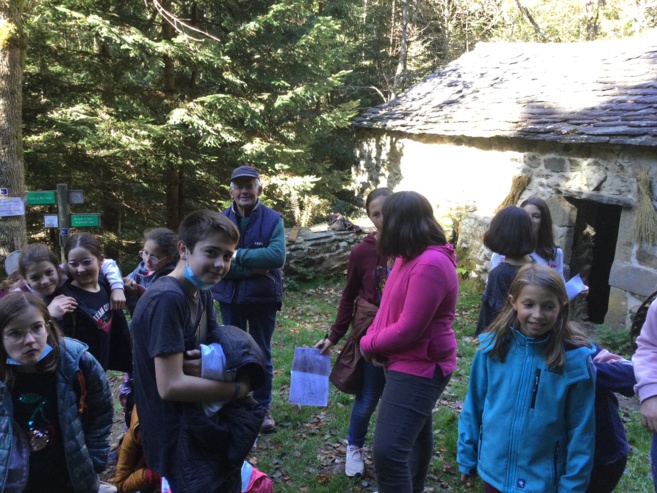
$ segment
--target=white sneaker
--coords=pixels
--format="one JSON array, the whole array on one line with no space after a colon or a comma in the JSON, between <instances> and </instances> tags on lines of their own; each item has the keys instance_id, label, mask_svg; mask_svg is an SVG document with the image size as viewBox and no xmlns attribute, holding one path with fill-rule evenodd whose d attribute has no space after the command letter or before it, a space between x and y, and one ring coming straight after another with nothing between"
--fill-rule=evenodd
<instances>
[{"instance_id":1,"label":"white sneaker","mask_svg":"<svg viewBox=\"0 0 657 493\"><path fill-rule=\"evenodd\" d=\"M359 448L353 445L348 445L347 449L347 453L345 467L345 472L347 476L351 476L362 475L364 471L364 463L363 456L364 452L363 448Z\"/></svg>"}]
</instances>

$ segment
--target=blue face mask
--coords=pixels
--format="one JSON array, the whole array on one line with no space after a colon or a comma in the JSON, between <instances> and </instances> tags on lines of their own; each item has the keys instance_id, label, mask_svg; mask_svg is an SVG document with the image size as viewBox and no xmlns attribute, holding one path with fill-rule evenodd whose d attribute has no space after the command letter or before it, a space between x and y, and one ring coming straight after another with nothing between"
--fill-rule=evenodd
<instances>
[{"instance_id":1,"label":"blue face mask","mask_svg":"<svg viewBox=\"0 0 657 493\"><path fill-rule=\"evenodd\" d=\"M202 291L207 291L215 285L213 284L209 284L204 282L197 277L193 272L187 261L186 260L186 265L184 273L184 276L193 286Z\"/></svg>"},{"instance_id":2,"label":"blue face mask","mask_svg":"<svg viewBox=\"0 0 657 493\"><path fill-rule=\"evenodd\" d=\"M48 344L47 343L42 354L38 361L38 362L42 360L52 351L52 347ZM6 364L11 365L21 366L24 364L20 362L9 357L7 357L6 362Z\"/></svg>"}]
</instances>

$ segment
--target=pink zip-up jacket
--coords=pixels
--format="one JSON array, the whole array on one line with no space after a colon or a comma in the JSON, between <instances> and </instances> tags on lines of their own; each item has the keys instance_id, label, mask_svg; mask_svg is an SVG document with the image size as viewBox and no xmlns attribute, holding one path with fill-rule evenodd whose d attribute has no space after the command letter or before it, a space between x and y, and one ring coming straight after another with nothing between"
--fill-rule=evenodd
<instances>
[{"instance_id":1,"label":"pink zip-up jacket","mask_svg":"<svg viewBox=\"0 0 657 493\"><path fill-rule=\"evenodd\" d=\"M640 334L636 341L637 345L637 349L632 359L636 381L635 390L641 402L648 398L657 395L657 302L653 302L650 306L643 326Z\"/></svg>"},{"instance_id":2,"label":"pink zip-up jacket","mask_svg":"<svg viewBox=\"0 0 657 493\"><path fill-rule=\"evenodd\" d=\"M427 378L433 378L436 365L440 366L444 376L450 375L456 367L456 352L457 344L452 326L458 292L458 277L456 271L456 258L451 244L440 246L430 246L422 254L411 260L397 258L387 281L378 313L361 342L362 351L383 356L386 360L386 369Z\"/></svg>"}]
</instances>

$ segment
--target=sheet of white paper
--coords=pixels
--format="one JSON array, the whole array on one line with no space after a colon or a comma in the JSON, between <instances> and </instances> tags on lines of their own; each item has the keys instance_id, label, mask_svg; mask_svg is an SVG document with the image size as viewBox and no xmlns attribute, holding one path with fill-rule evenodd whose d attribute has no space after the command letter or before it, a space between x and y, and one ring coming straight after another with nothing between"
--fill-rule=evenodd
<instances>
[{"instance_id":1,"label":"sheet of white paper","mask_svg":"<svg viewBox=\"0 0 657 493\"><path fill-rule=\"evenodd\" d=\"M321 355L319 349L315 348L306 348L296 347L295 351L291 376L290 393L289 402L294 404L326 407L328 404L330 361L329 354Z\"/></svg>"},{"instance_id":2,"label":"sheet of white paper","mask_svg":"<svg viewBox=\"0 0 657 493\"><path fill-rule=\"evenodd\" d=\"M572 300L586 288L586 287L581 278L579 274L569 280L566 284L567 295L569 300Z\"/></svg>"},{"instance_id":3,"label":"sheet of white paper","mask_svg":"<svg viewBox=\"0 0 657 493\"><path fill-rule=\"evenodd\" d=\"M14 197L12 198L7 198L0 200L0 217L19 216L25 215L25 205L23 199Z\"/></svg>"}]
</instances>

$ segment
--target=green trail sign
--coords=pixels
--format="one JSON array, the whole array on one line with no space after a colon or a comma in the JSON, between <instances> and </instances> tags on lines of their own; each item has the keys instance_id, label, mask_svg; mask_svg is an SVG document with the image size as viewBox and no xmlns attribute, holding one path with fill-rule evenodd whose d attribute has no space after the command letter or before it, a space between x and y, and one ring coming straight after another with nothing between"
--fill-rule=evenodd
<instances>
[{"instance_id":1,"label":"green trail sign","mask_svg":"<svg viewBox=\"0 0 657 493\"><path fill-rule=\"evenodd\" d=\"M72 228L81 227L100 227L100 215L92 213L87 213L83 214L70 214L70 225Z\"/></svg>"},{"instance_id":2,"label":"green trail sign","mask_svg":"<svg viewBox=\"0 0 657 493\"><path fill-rule=\"evenodd\" d=\"M55 195L55 191L35 191L31 192L26 192L26 201L27 205L48 205L56 203Z\"/></svg>"}]
</instances>

